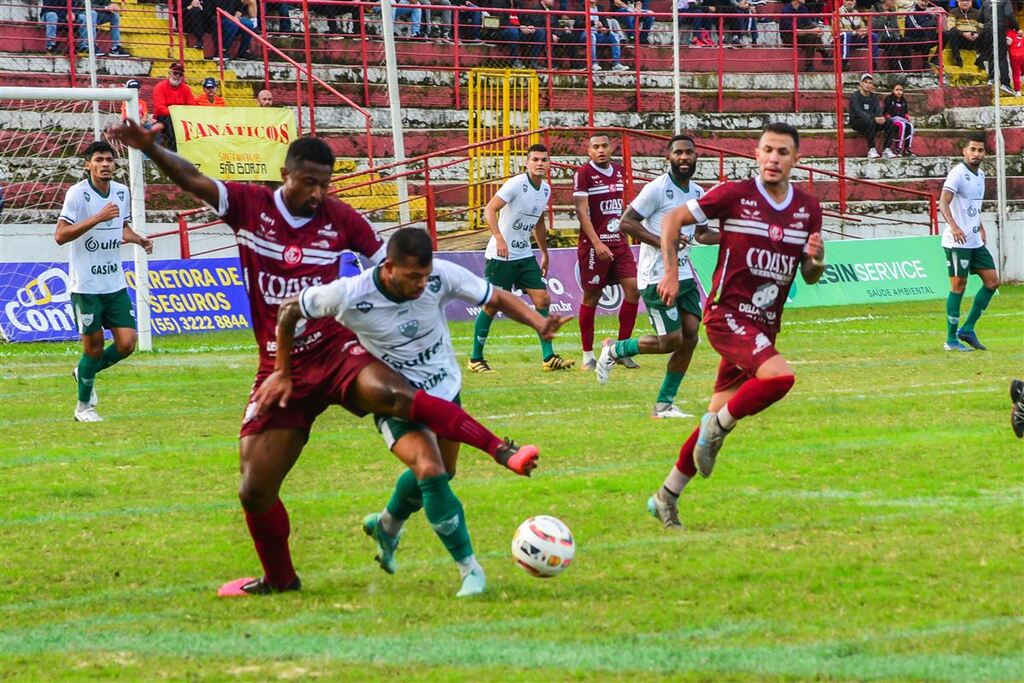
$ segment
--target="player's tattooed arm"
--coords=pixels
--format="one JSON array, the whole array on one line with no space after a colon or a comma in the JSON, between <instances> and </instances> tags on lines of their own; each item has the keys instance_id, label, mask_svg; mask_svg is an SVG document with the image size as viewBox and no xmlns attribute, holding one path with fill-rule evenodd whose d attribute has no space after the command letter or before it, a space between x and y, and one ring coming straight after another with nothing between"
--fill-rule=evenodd
<instances>
[{"instance_id":1,"label":"player's tattooed arm","mask_svg":"<svg viewBox=\"0 0 1024 683\"><path fill-rule=\"evenodd\" d=\"M659 237L647 231L641 224L645 217L641 215L631 206L627 206L620 220L620 230L628 236L638 241L660 249L661 243Z\"/></svg>"},{"instance_id":2,"label":"player's tattooed arm","mask_svg":"<svg viewBox=\"0 0 1024 683\"><path fill-rule=\"evenodd\" d=\"M815 284L824 272L825 268L824 243L820 232L815 232L810 235L801 262L801 273L804 280L807 284Z\"/></svg>"},{"instance_id":3,"label":"player's tattooed arm","mask_svg":"<svg viewBox=\"0 0 1024 683\"><path fill-rule=\"evenodd\" d=\"M220 194L217 184L210 178L202 174L191 162L161 146L157 141L157 135L162 129L162 124L157 124L150 129L144 128L128 118L122 125L107 130L107 136L145 153L156 165L164 173L179 187L192 194L209 205L215 207L219 205Z\"/></svg>"}]
</instances>

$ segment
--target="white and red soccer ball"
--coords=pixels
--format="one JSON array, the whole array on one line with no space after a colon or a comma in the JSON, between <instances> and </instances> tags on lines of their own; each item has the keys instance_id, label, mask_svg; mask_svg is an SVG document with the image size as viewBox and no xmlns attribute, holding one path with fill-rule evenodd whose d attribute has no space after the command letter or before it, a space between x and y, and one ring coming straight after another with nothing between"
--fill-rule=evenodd
<instances>
[{"instance_id":1,"label":"white and red soccer ball","mask_svg":"<svg viewBox=\"0 0 1024 683\"><path fill-rule=\"evenodd\" d=\"M527 519L519 526L514 535L511 548L513 556L519 565L530 575L541 578L550 578L561 574L569 565L573 559L575 551L575 544L571 531L563 522L551 516L541 515Z\"/></svg>"}]
</instances>

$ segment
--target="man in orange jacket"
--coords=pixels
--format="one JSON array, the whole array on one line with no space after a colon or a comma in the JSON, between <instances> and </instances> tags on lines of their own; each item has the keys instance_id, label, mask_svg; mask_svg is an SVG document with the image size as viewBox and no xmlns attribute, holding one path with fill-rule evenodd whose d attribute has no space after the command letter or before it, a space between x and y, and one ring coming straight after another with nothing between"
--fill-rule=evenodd
<instances>
[{"instance_id":1,"label":"man in orange jacket","mask_svg":"<svg viewBox=\"0 0 1024 683\"><path fill-rule=\"evenodd\" d=\"M226 106L226 102L223 97L217 93L218 85L217 81L211 77L207 77L202 84L202 93L197 99L197 104L201 106L209 106L222 107Z\"/></svg>"}]
</instances>

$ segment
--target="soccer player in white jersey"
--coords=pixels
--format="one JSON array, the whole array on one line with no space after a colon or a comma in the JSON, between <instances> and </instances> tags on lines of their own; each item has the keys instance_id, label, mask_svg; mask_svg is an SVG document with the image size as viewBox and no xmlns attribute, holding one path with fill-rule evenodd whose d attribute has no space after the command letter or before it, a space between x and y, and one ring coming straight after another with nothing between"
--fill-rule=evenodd
<instances>
[{"instance_id":1,"label":"soccer player in white jersey","mask_svg":"<svg viewBox=\"0 0 1024 683\"><path fill-rule=\"evenodd\" d=\"M102 420L95 409L97 398L94 386L96 375L132 354L137 342L136 322L121 263L121 245L127 243L140 245L148 254L152 252L152 242L130 228L130 196L128 187L112 180L116 163L113 149L106 141L95 141L87 147L84 154L87 177L68 189L56 226L55 239L58 245L70 244L69 265L70 293L83 346L83 354L72 374L78 386L78 399L73 418L79 422L98 422ZM114 340L104 349L104 329L110 329Z\"/></svg>"},{"instance_id":2,"label":"soccer player in white jersey","mask_svg":"<svg viewBox=\"0 0 1024 683\"><path fill-rule=\"evenodd\" d=\"M656 289L664 273L661 254L661 225L664 218L671 210L703 196L705 190L691 180L696 170L697 154L693 139L686 135L676 135L668 142L668 158L670 170L647 184L625 210L620 225L622 232L641 243L638 281L643 299L656 334L618 341L605 339L596 368L598 383L606 384L617 360L641 354L670 354L664 378L655 402L652 417L660 419L692 417L675 406L674 401L697 344L701 313L699 293L690 261L690 245L694 240L710 245L718 242L718 233L708 230L706 223L683 225L678 255L679 291L671 306L664 303Z\"/></svg>"},{"instance_id":3,"label":"soccer player in white jersey","mask_svg":"<svg viewBox=\"0 0 1024 683\"><path fill-rule=\"evenodd\" d=\"M998 288L999 278L993 258L986 246L986 235L981 216L985 187L985 175L980 166L986 154L985 137L983 131L969 134L962 148L963 159L947 175L940 198L940 210L947 224L942 236L941 244L945 253L950 281L950 292L946 301L947 334L944 348L948 351L969 352L975 349L986 350L974 331L974 327ZM978 274L982 281L966 320L960 325L960 309L968 277L972 273Z\"/></svg>"},{"instance_id":4,"label":"soccer player in white jersey","mask_svg":"<svg viewBox=\"0 0 1024 683\"><path fill-rule=\"evenodd\" d=\"M506 290L518 287L524 291L542 316L548 315L550 300L544 279L548 268L548 255L546 237L545 214L551 195L551 189L546 180L549 158L547 148L539 143L527 148L526 172L508 179L485 206L485 219L492 234L485 251L485 277L487 281ZM492 368L484 358L483 351L496 310L491 305L485 305L475 320L473 349L467 366L474 372L491 372ZM544 371L564 370L573 366L576 361L564 359L554 352L551 342L540 339ZM531 245L531 231L535 235L541 258L539 266L534 256Z\"/></svg>"},{"instance_id":5,"label":"soccer player in white jersey","mask_svg":"<svg viewBox=\"0 0 1024 683\"><path fill-rule=\"evenodd\" d=\"M401 228L390 238L384 263L357 276L303 289L297 298L285 299L278 312L277 345L280 350L290 348L299 321L333 317L358 336L361 345L404 377L412 386L454 403L460 403L461 376L449 333L444 307L455 299L474 305L487 305L536 330L542 339L550 340L568 318L541 316L517 297L484 281L461 266L442 260L434 260L430 236L419 228ZM474 555L462 505L447 483L455 476L459 443L437 437L426 425L378 413L374 419L390 450L409 467L399 478L389 502L382 512L365 517L363 530L377 542L379 566L390 574L396 570L394 555L404 522L422 507L432 527L458 565L463 581L458 597L480 594L485 588L485 575ZM279 352L275 371L257 393L257 400L279 400L290 384L290 356ZM522 448L513 457L529 461L526 475L533 468L536 456ZM428 466L416 466L426 458Z\"/></svg>"}]
</instances>

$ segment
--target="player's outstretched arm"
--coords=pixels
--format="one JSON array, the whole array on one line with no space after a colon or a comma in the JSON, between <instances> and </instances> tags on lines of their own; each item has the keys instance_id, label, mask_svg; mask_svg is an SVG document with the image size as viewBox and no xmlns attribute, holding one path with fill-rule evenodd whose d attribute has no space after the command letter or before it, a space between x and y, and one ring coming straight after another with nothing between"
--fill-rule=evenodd
<instances>
[{"instance_id":1,"label":"player's outstretched arm","mask_svg":"<svg viewBox=\"0 0 1024 683\"><path fill-rule=\"evenodd\" d=\"M295 331L302 314L297 297L290 297L280 304L277 317L276 334L275 369L260 386L255 395L257 415L261 415L272 406L276 404L280 407L285 407L292 391L291 366L291 352L294 341Z\"/></svg>"},{"instance_id":2,"label":"player's outstretched arm","mask_svg":"<svg viewBox=\"0 0 1024 683\"><path fill-rule=\"evenodd\" d=\"M107 130L107 136L145 153L157 166L165 174L178 186L213 207L218 207L220 196L218 186L212 179L202 174L192 163L180 156L162 147L157 141L157 135L163 128L162 124L158 124L147 130L129 118L120 125Z\"/></svg>"},{"instance_id":3,"label":"player's outstretched arm","mask_svg":"<svg viewBox=\"0 0 1024 683\"><path fill-rule=\"evenodd\" d=\"M534 329L544 339L548 341L552 340L557 332L563 325L572 320L573 316L562 316L555 314L551 314L547 317L542 316L528 306L519 298L506 291L495 287L488 305L496 308L511 319Z\"/></svg>"},{"instance_id":4,"label":"player's outstretched arm","mask_svg":"<svg viewBox=\"0 0 1024 683\"><path fill-rule=\"evenodd\" d=\"M646 217L641 215L631 206L627 206L620 219L620 230L629 237L641 242L657 248L661 246L659 237L649 232L642 226L642 222Z\"/></svg>"},{"instance_id":5,"label":"player's outstretched arm","mask_svg":"<svg viewBox=\"0 0 1024 683\"><path fill-rule=\"evenodd\" d=\"M807 284L814 284L819 280L825 269L824 250L824 243L820 232L815 232L810 235L801 262L801 273L804 280Z\"/></svg>"}]
</instances>

